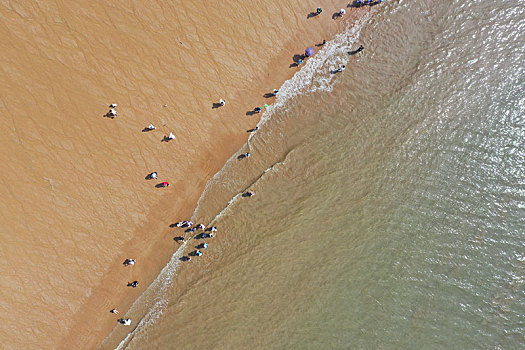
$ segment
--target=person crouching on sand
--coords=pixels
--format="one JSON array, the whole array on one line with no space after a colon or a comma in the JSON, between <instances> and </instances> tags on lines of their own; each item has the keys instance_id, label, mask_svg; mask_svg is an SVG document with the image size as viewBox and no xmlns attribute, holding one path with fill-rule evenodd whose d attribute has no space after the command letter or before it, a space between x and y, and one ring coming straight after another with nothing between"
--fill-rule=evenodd
<instances>
[{"instance_id":1,"label":"person crouching on sand","mask_svg":"<svg viewBox=\"0 0 525 350\"><path fill-rule=\"evenodd\" d=\"M126 326L130 326L131 324L131 319L127 318L128 319L122 319L122 318L118 320L118 324L119 323Z\"/></svg>"},{"instance_id":2,"label":"person crouching on sand","mask_svg":"<svg viewBox=\"0 0 525 350\"><path fill-rule=\"evenodd\" d=\"M128 266L132 266L134 265L136 261L133 259L126 259L123 264L127 267Z\"/></svg>"}]
</instances>

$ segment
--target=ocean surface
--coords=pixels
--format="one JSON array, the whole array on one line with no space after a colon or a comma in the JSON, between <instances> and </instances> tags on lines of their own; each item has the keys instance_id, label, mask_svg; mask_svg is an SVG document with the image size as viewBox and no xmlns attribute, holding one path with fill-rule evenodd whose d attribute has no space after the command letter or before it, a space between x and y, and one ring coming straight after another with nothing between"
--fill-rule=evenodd
<instances>
[{"instance_id":1,"label":"ocean surface","mask_svg":"<svg viewBox=\"0 0 525 350\"><path fill-rule=\"evenodd\" d=\"M178 259L204 240L191 240L178 250L156 280L130 311L136 326L118 348L135 349L481 349L516 349L525 347L525 234L525 1L400 0L383 2L324 46L299 72L282 86L276 100L261 117L258 130L209 183L195 211L193 221L217 226L219 230L202 257L194 257L190 263ZM362 43L366 49L360 54L348 54ZM342 73L331 72L343 63L348 68ZM251 199L241 196L247 189L256 193ZM249 151L250 157L238 161L237 155Z\"/></svg>"}]
</instances>

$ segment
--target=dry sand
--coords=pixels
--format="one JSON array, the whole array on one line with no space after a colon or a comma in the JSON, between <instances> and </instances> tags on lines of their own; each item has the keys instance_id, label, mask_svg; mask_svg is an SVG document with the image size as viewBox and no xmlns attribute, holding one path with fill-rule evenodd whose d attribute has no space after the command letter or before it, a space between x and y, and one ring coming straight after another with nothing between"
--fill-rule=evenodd
<instances>
[{"instance_id":1,"label":"dry sand","mask_svg":"<svg viewBox=\"0 0 525 350\"><path fill-rule=\"evenodd\" d=\"M169 224L189 217L207 181L247 139L246 130L256 126L258 116L245 116L246 111L269 102L262 96L292 76L297 68L289 68L293 54L302 53L305 47L329 38L344 26L343 20L331 20L332 13L349 2L339 1L264 1L245 0L236 2L202 1L100 1L78 2L61 0L54 2L5 1L0 4L1 95L0 100L0 156L2 185L0 189L1 314L0 341L8 348L95 348L115 325L117 317L108 311L117 306L122 315L159 272L176 248ZM114 119L104 118L109 103L117 103L119 116ZM306 20L306 15L320 5L325 9L321 17ZM136 267L123 268L122 261L130 256L137 259ZM211 109L220 97L228 101L226 107ZM151 171L158 171L159 181L143 179ZM160 181L169 181L171 186L162 190L153 186ZM150 122L158 127L154 132L140 132ZM177 139L168 143L160 141L172 131ZM137 279L140 283L136 289L127 288L125 283Z\"/></svg>"}]
</instances>

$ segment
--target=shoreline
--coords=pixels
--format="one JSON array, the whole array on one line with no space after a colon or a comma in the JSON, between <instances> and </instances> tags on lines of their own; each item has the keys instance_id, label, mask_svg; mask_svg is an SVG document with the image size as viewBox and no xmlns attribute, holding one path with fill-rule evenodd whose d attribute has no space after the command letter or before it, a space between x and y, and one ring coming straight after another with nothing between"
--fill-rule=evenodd
<instances>
[{"instance_id":1,"label":"shoreline","mask_svg":"<svg viewBox=\"0 0 525 350\"><path fill-rule=\"evenodd\" d=\"M274 76L267 72L265 77L261 78L263 86L267 86L268 88L257 93L250 91L256 98L272 91L272 86L279 88L288 80L292 78L299 69L286 67L290 64L292 54L287 50L283 50L275 59L271 60L266 71L268 72L277 66L283 74ZM245 136L240 134L235 143L235 150L228 154L225 153L225 159L215 171L207 179L202 186L195 190L198 195L188 215L179 217L176 221L183 220L189 220L194 212L207 183L216 173L222 169L224 165L233 155L237 153L245 146L250 135L247 131ZM111 328L112 330L107 332L107 337L99 344L99 348L108 349L113 349L123 342L128 334L136 329L138 323L135 323L130 329L117 325ZM180 247L179 243L175 243L175 251L170 251L165 260L158 268L157 273L148 275L148 280L147 287L135 298L124 298L127 306L131 299L131 304L125 308L130 309L139 299L158 276L161 270L163 269ZM348 14L344 21L345 25L350 25L358 20L362 15L366 8ZM173 237L179 235L184 235L188 236L193 234L185 234L183 229L175 227L175 232L167 233L167 239L173 242ZM300 48L305 47L306 43L297 44L296 40L290 40L291 47L295 48L291 52L301 52ZM260 106L267 102L270 106L275 101L274 97L269 98L259 97ZM333 39L334 35L340 33L341 26L337 30L326 34L327 42ZM261 120L256 113L255 116L245 116L254 122L253 127ZM192 263L182 263L180 269L184 269L189 275L193 272L186 265ZM316 52L321 49L314 45L320 42L310 43L306 46L315 46ZM220 226L219 233L214 240L221 240ZM184 281L191 284L196 281ZM164 242L159 245L166 245ZM280 81L277 85L275 81ZM138 318L136 322L141 322ZM242 112L241 108L238 112ZM174 231L173 229L166 231Z\"/></svg>"},{"instance_id":2,"label":"shoreline","mask_svg":"<svg viewBox=\"0 0 525 350\"><path fill-rule=\"evenodd\" d=\"M131 329L115 324L158 275L178 247L169 225L174 222L189 219L207 182L246 141L249 135L246 131L256 126L260 115L246 116L246 111L274 100L262 97L292 76L298 68L289 68L293 54L302 53L306 47L331 38L361 10L350 9L343 20L331 20L331 8L340 8L330 0L320 4L279 4L282 10L296 15L258 29L265 19L245 19L243 6L253 11L255 6L237 3L238 9L183 6L162 8L159 4L146 3L107 19L107 10L115 11L115 5L102 2L93 5L86 21L83 9L74 7L22 9L12 10L6 20L14 28L24 27L26 21L41 22L40 51L27 44L17 51L10 47L7 55L11 60L4 74L25 72L24 80L11 78L12 90L5 98L14 102L6 109L12 116L29 115L40 119L19 119L3 131L7 135L0 145L10 157L28 161L9 164L3 175L20 174L10 185L19 189L16 198L6 202L5 232L23 233L13 252L6 255L13 277L28 266L23 275L11 287L17 303L10 303L9 328L24 331L3 335L5 345L94 348L117 326L123 335ZM140 18L154 28L156 15L166 21L169 15L178 20L172 27L148 31L128 26L131 20L136 20L135 11L152 10ZM166 189L152 189L154 183L142 180L149 170L159 171L173 185ZM102 104L118 102L119 116L115 121L100 117ZM243 35L232 50L224 52L224 47L232 42L215 43L214 39L236 39L245 29L251 36ZM57 37L45 32L53 15L62 45L56 45ZM162 45L167 33L176 39L165 51L147 55ZM178 139L167 144L159 142L160 136L174 130ZM321 18L306 19L307 13L322 5L324 12ZM159 126L157 131L146 133L139 132L149 121ZM210 106L220 98L226 99L227 105L213 111ZM136 266L124 268L121 263L127 258L137 259ZM20 137L19 130L30 135L20 146L13 141ZM276 37L275 26L289 38L285 43ZM23 218L28 224L11 223L8 216ZM126 281L139 280L137 289L126 288ZM18 207L19 198L31 198L33 203ZM33 260L19 262L12 257L22 254ZM258 10L263 13L274 10L271 4ZM121 312L118 316L108 312L115 307ZM40 261L53 262L43 270ZM45 155L31 160L26 154ZM269 41L264 48L255 39ZM111 41L102 35L112 30ZM180 12L192 15L180 20ZM39 92L26 92L29 85ZM28 30L27 39L36 35ZM252 89L253 83L264 88ZM167 62L177 62L172 68ZM27 100L37 103L18 103ZM177 71L184 66L188 71Z\"/></svg>"},{"instance_id":3,"label":"shoreline","mask_svg":"<svg viewBox=\"0 0 525 350\"><path fill-rule=\"evenodd\" d=\"M127 310L137 301L156 278L180 246L172 238L185 232L179 228L175 234L174 229L162 227L158 230L163 232L158 242L149 246L146 254L138 259L137 265L133 267L136 271L138 266L143 265L139 273L143 280L141 289L137 288L138 296L124 295L117 299L122 311ZM248 88L244 89L249 98L240 91L239 98L228 99L228 106L234 101L250 100L257 101L253 106L261 106L265 103L271 104L276 98L263 98L264 94L270 92L274 87L278 88L287 80L291 78L302 67L289 68L291 58L295 52L302 52L306 46L311 46L315 43L306 43L307 38L298 38L292 39L285 46L293 49L285 49L267 65L266 73L262 73L260 77L254 78L254 81L260 81L260 85L268 88L256 91ZM229 140L223 140L225 144L230 145L230 151L222 152L223 160L216 161L214 170L206 172L205 181L192 182L191 186L184 189L189 192L191 200L186 199L185 203L180 206L180 214L173 222L190 219L196 207L198 201L207 183L224 165L229 158L244 146L250 135L247 131L255 126L263 115L245 116L245 112L250 110L249 104L245 107L237 107L233 114L247 119L243 121L243 129L236 138L234 143ZM92 331L87 337L98 339L91 344L103 348L111 349L116 347L137 324L137 320L131 320L136 322L131 329L118 325L112 320L97 332L95 338ZM79 332L71 332L62 342L63 346L86 344L86 339L79 339ZM120 265L122 259L117 259L116 266L109 271L101 284L106 280L114 281L116 274L123 269ZM174 250L163 248L162 257L154 257L153 252L166 246L167 242L173 243ZM86 311L92 309L99 297L96 293L92 296L93 302L88 302L83 305ZM349 21L355 21L358 16L355 12L346 17L342 22L348 25ZM340 23L335 31L327 33L328 41L341 30ZM143 244L131 244L128 251L132 251ZM268 73L277 66L281 74ZM97 313L92 316L94 321L98 321L100 315ZM123 317L126 312L121 312L118 316ZM188 270L186 266L182 264L181 268ZM82 310L79 314L86 315ZM111 309L106 307L103 311ZM149 260L145 265L144 260ZM99 335L105 335L101 339ZM217 148L223 150L222 146ZM315 44L323 41L319 40ZM220 235L216 239L220 239Z\"/></svg>"}]
</instances>

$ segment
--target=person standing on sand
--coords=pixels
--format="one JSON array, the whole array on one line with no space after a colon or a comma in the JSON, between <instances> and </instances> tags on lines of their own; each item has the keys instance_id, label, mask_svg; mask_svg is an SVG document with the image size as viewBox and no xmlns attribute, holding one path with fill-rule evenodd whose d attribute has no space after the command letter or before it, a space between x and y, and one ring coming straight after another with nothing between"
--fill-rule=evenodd
<instances>
[{"instance_id":1,"label":"person standing on sand","mask_svg":"<svg viewBox=\"0 0 525 350\"><path fill-rule=\"evenodd\" d=\"M222 99L220 99L219 102L220 105L223 106L226 104L226 101Z\"/></svg>"},{"instance_id":2,"label":"person standing on sand","mask_svg":"<svg viewBox=\"0 0 525 350\"><path fill-rule=\"evenodd\" d=\"M127 286L130 287L136 288L138 285L138 281L134 281L132 282L128 282Z\"/></svg>"},{"instance_id":3,"label":"person standing on sand","mask_svg":"<svg viewBox=\"0 0 525 350\"><path fill-rule=\"evenodd\" d=\"M345 9L340 9L339 12L339 17L343 17L345 15L346 11Z\"/></svg>"},{"instance_id":4,"label":"person standing on sand","mask_svg":"<svg viewBox=\"0 0 525 350\"><path fill-rule=\"evenodd\" d=\"M336 73L341 72L343 72L345 69L346 68L345 65L341 65L340 68L339 68L335 71Z\"/></svg>"},{"instance_id":5,"label":"person standing on sand","mask_svg":"<svg viewBox=\"0 0 525 350\"><path fill-rule=\"evenodd\" d=\"M322 8L320 7L319 6L316 10L316 14L318 15L322 13Z\"/></svg>"},{"instance_id":6,"label":"person standing on sand","mask_svg":"<svg viewBox=\"0 0 525 350\"><path fill-rule=\"evenodd\" d=\"M164 188L169 186L170 184L167 182L163 182L160 184L161 185L159 186Z\"/></svg>"},{"instance_id":7,"label":"person standing on sand","mask_svg":"<svg viewBox=\"0 0 525 350\"><path fill-rule=\"evenodd\" d=\"M119 314L119 311L115 308L111 310L110 309L110 313L115 314Z\"/></svg>"}]
</instances>

